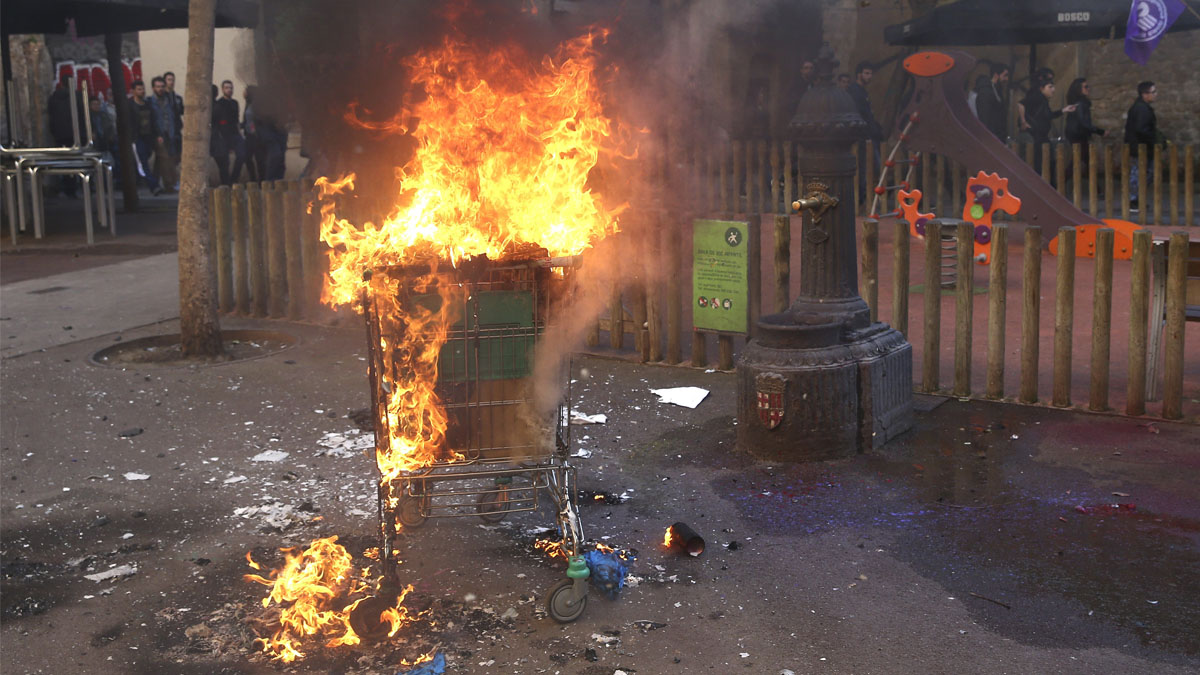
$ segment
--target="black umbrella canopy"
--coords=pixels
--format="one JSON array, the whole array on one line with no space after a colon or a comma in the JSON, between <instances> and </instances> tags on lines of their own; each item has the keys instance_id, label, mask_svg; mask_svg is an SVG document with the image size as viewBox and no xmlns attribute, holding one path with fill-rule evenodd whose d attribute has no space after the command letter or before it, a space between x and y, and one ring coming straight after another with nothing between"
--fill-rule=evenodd
<instances>
[{"instance_id":1,"label":"black umbrella canopy","mask_svg":"<svg viewBox=\"0 0 1200 675\"><path fill-rule=\"evenodd\" d=\"M1129 0L959 0L940 6L907 22L886 27L883 35L889 44L914 46L1019 45L1124 38L1130 7ZM1200 29L1200 18L1185 11L1172 27L1171 32Z\"/></svg>"},{"instance_id":2,"label":"black umbrella canopy","mask_svg":"<svg viewBox=\"0 0 1200 675\"><path fill-rule=\"evenodd\" d=\"M4 0L0 5L0 29L5 35L22 34L58 34L68 32L69 21L73 20L75 32L79 37L116 33L121 33L170 28L182 28L188 25L188 0ZM217 0L216 27L252 27L257 23L258 3L254 0Z\"/></svg>"}]
</instances>

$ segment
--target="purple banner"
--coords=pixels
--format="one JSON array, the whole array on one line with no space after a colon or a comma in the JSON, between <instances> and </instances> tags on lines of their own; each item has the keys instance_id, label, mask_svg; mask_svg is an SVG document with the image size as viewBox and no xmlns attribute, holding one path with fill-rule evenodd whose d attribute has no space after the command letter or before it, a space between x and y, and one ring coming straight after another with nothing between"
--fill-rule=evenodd
<instances>
[{"instance_id":1,"label":"purple banner","mask_svg":"<svg viewBox=\"0 0 1200 675\"><path fill-rule=\"evenodd\" d=\"M1161 38L1185 9L1185 5L1179 0L1132 0L1130 13L1127 25L1125 43L1125 52L1134 61L1142 65L1146 64Z\"/></svg>"}]
</instances>

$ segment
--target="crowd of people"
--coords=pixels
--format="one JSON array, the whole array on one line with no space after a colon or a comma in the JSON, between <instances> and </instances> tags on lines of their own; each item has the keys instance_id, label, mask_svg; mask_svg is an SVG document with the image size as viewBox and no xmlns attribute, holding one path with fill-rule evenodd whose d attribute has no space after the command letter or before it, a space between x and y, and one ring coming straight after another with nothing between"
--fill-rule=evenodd
<instances>
[{"instance_id":1,"label":"crowd of people","mask_svg":"<svg viewBox=\"0 0 1200 675\"><path fill-rule=\"evenodd\" d=\"M231 81L225 80L219 89L213 85L210 153L216 164L221 185L231 185L239 180L244 166L251 181L282 180L285 170L284 161L287 145L287 129L272 117L256 113L254 103L255 87L249 85L244 93L245 107L241 110ZM184 100L175 90L176 76L169 71L152 78L150 92L141 78L130 83L128 97L128 127L134 151L138 180L155 195L178 190L184 109ZM77 100L77 120L83 130L84 114L90 117L93 145L114 164L114 177L120 180L120 158L115 106L109 101L91 94L84 111L82 100ZM70 77L63 76L48 101L49 131L56 145L69 147L75 144L75 129L71 112ZM74 196L78 186L74 180L64 179L59 187L65 195ZM229 164L230 153L235 157L232 169Z\"/></svg>"}]
</instances>

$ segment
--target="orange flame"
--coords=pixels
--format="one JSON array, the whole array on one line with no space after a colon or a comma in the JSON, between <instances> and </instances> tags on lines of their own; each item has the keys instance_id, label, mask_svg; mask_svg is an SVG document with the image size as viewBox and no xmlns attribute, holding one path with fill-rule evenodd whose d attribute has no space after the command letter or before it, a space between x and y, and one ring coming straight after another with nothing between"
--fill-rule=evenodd
<instances>
[{"instance_id":1,"label":"orange flame","mask_svg":"<svg viewBox=\"0 0 1200 675\"><path fill-rule=\"evenodd\" d=\"M272 636L256 639L264 651L274 659L289 663L306 655L301 649L304 639L315 635L328 636L327 646L354 645L362 641L349 624L350 613L365 597L346 604L345 598L368 591L368 586L361 581L362 575L355 575L352 557L337 541L337 535L313 541L307 549L298 553L296 548L281 549L285 558L284 566L265 577L255 574L244 574L244 580L268 586L271 590L261 603L265 609L273 603L280 608L279 627ZM411 615L401 604L412 589L409 585L400 595L395 606L384 611L380 618L390 624L389 637L419 617ZM263 569L247 552L246 560L254 570Z\"/></svg>"},{"instance_id":2,"label":"orange flame","mask_svg":"<svg viewBox=\"0 0 1200 675\"><path fill-rule=\"evenodd\" d=\"M454 460L454 451L445 447L446 414L434 391L441 347L445 343L451 297L462 290L438 278L436 268L481 255L496 260L517 249L538 248L550 256L577 255L616 230L624 205L608 206L588 183L594 171L619 158L632 159L629 129L606 116L595 47L608 33L599 30L562 43L554 56L537 62L514 43L487 50L462 36L448 36L438 47L420 51L402 62L422 95L405 97L400 114L386 122L365 121L354 104L345 117L353 124L383 134L409 134L419 142L412 158L396 172L399 186L393 209L379 224L367 222L360 227L337 215L337 198L354 189L354 175L317 181L322 201L321 239L329 245L329 268L322 300L334 306L354 303L366 287L381 319L380 353L388 354L380 382L386 402L379 413L390 438L377 441L377 460L384 482L440 460ZM393 264L428 266L430 273L405 290L382 274L364 282L364 271ZM438 294L443 301L427 305L406 299L418 294Z\"/></svg>"},{"instance_id":3,"label":"orange flame","mask_svg":"<svg viewBox=\"0 0 1200 675\"><path fill-rule=\"evenodd\" d=\"M565 560L567 556L564 550L562 541L558 541L547 539L539 539L534 544L535 549L543 551L551 558L561 557Z\"/></svg>"},{"instance_id":4,"label":"orange flame","mask_svg":"<svg viewBox=\"0 0 1200 675\"><path fill-rule=\"evenodd\" d=\"M663 547L669 548L672 546L674 539L673 531L671 527L668 527L666 530L663 541Z\"/></svg>"}]
</instances>

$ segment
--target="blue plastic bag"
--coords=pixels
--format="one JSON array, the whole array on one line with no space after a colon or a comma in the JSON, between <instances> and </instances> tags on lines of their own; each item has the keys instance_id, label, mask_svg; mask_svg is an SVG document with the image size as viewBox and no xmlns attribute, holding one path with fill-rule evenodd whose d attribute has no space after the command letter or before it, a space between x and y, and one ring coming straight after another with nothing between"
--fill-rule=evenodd
<instances>
[{"instance_id":1,"label":"blue plastic bag","mask_svg":"<svg viewBox=\"0 0 1200 675\"><path fill-rule=\"evenodd\" d=\"M625 584L625 580L633 560L617 551L609 551L593 550L583 554L590 571L590 580L595 587L602 592L611 600L616 600Z\"/></svg>"}]
</instances>

